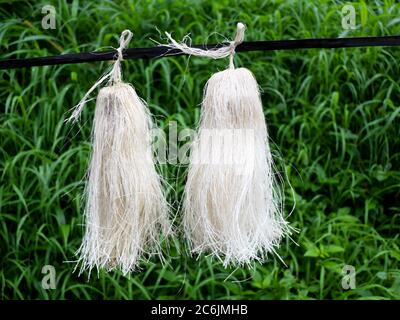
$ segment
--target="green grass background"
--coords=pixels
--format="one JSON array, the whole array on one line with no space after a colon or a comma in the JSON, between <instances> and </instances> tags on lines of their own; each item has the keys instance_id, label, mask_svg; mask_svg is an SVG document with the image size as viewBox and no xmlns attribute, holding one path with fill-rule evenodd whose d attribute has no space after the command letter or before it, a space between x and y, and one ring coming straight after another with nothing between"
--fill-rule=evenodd
<instances>
[{"instance_id":1,"label":"green grass background","mask_svg":"<svg viewBox=\"0 0 400 320\"><path fill-rule=\"evenodd\" d=\"M189 257L182 239L175 239L168 252L167 264L163 266L156 258L142 265L143 270L124 277L118 272L102 272L88 281L86 274L78 278L71 263L82 238L82 193L90 149L89 139L95 102L88 103L78 126L64 124L69 111L107 68L109 63L76 64L0 71L0 299L176 299L400 299L399 242L400 218L400 48L356 48L348 49L238 53L236 59L237 65L249 67L259 82L274 153L282 156L277 165L287 176L294 190L294 198L286 181L286 213L290 211L296 199L296 208L288 220L301 231L293 236L299 247L287 239L278 250L288 267L274 257L249 269L226 269L209 257ZM341 18L342 1L225 1L20 1L0 4L0 58L37 57L55 54L104 50L117 46L119 34L127 27L135 33L130 47L154 46L151 38L162 42L159 31L171 31L178 40L190 32L194 43L216 43L233 36L238 20L247 25L246 40L298 39L316 37L400 35L400 5L393 0L352 2L357 12L357 30L342 30ZM196 128L203 87L212 73L225 68L228 62L192 57L170 57L161 59L124 61L123 78L134 85L141 96L147 101L160 127L167 128L169 121L177 121L179 128ZM166 165L160 169L169 183L168 198L175 210L180 200L185 180L185 167ZM42 6L51 3L56 7L57 30L41 29ZM57 272L57 289L48 291L42 288L42 266L52 264ZM343 265L353 265L356 270L356 289L344 290L341 285Z\"/></svg>"}]
</instances>

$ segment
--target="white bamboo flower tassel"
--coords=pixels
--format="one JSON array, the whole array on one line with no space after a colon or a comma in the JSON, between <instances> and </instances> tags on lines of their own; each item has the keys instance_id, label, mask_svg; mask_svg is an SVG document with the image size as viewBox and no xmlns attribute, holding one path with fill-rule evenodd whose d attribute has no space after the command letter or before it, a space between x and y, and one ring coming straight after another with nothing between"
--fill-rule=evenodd
<instances>
[{"instance_id":1,"label":"white bamboo flower tassel","mask_svg":"<svg viewBox=\"0 0 400 320\"><path fill-rule=\"evenodd\" d=\"M235 47L243 41L245 26L239 22L235 39L227 46L217 49L205 50L191 48L184 43L177 43L168 33L171 48L177 48L186 53L216 59L230 56L229 69L214 74L208 81L205 87L201 111L201 118L197 137L191 147L191 157L184 197L183 222L186 236L190 243L192 252L199 253L210 253L220 259L224 265L250 265L252 261L262 261L268 253L273 253L286 233L289 233L289 226L283 217L282 208L283 199L275 180L273 160L268 141L268 136L258 84L252 73L246 68L234 69L234 59Z\"/></svg>"},{"instance_id":2,"label":"white bamboo flower tassel","mask_svg":"<svg viewBox=\"0 0 400 320\"><path fill-rule=\"evenodd\" d=\"M82 245L77 252L82 271L103 268L110 270L117 268L125 274L137 268L141 258L147 257L151 254L160 254L160 238L171 233L171 228L168 216L168 206L163 194L161 179L156 171L152 152L150 131L154 125L146 104L136 93L132 85L121 82L121 62L123 58L122 51L128 44L132 36L130 30L125 30L121 35L117 58L111 71L99 80L89 91L75 109L70 120L77 120L91 92L104 81L108 79L108 85L100 90L97 98L92 133L92 152L88 174L88 179L85 191L86 205L84 212L85 226L85 233Z\"/></svg>"}]
</instances>

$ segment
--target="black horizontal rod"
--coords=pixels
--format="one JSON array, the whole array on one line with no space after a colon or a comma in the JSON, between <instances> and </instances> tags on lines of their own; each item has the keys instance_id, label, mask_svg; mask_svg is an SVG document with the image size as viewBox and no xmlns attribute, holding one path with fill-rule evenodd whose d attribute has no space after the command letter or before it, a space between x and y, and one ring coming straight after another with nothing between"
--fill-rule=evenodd
<instances>
[{"instance_id":1,"label":"black horizontal rod","mask_svg":"<svg viewBox=\"0 0 400 320\"><path fill-rule=\"evenodd\" d=\"M285 50L304 49L362 47L379 46L400 46L400 36L382 36L380 37L365 37L347 38L325 39L278 40L268 41L264 41L244 42L236 47L236 52L262 51ZM0 69L7 69L39 66L102 61L108 61L116 58L116 50L111 51L65 54L53 56L32 58L0 60ZM137 48L125 49L123 52L124 59L142 59L159 58L174 55L185 55L179 50L170 48L166 46L158 46L146 48ZM209 45L194 45L195 48L210 49L216 49L228 44L211 44Z\"/></svg>"}]
</instances>

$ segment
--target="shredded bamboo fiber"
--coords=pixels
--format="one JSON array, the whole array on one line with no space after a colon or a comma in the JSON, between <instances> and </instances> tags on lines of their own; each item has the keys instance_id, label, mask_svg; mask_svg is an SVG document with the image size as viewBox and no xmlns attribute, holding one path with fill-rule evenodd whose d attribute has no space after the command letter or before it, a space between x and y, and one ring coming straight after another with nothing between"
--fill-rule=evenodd
<instances>
[{"instance_id":1,"label":"shredded bamboo fiber","mask_svg":"<svg viewBox=\"0 0 400 320\"><path fill-rule=\"evenodd\" d=\"M129 41L122 42L126 33L125 30L120 40L119 56L109 76L109 86L102 88L97 97L92 133L92 152L88 174L88 179L85 191L86 205L84 212L85 226L85 233L82 245L77 252L82 271L103 268L110 270L116 268L121 269L124 274L136 269L141 258L156 254L161 255L160 245L161 237L170 234L171 229L168 217L168 206L163 194L161 179L156 171L152 152L150 131L154 125L147 106L138 96L132 86L121 82L120 62L122 58L122 49ZM79 116L82 106L82 102L72 115L73 119Z\"/></svg>"}]
</instances>

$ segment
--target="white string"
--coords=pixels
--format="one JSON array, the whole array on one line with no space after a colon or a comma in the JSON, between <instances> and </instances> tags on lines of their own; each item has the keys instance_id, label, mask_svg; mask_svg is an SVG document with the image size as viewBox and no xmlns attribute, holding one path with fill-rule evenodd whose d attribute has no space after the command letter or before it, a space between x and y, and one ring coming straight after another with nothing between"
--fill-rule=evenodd
<instances>
[{"instance_id":1,"label":"white string","mask_svg":"<svg viewBox=\"0 0 400 320\"><path fill-rule=\"evenodd\" d=\"M162 45L173 49L177 49L189 55L212 58L213 59L219 59L223 58L230 57L230 61L229 68L234 70L234 60L235 50L236 46L242 43L244 39L245 25L239 22L237 25L237 29L236 34L234 40L229 42L229 45L225 46L219 48L206 50L198 48L194 48L187 44L188 42L190 45L190 39L187 35L180 43L173 39L170 33L166 32L165 33L170 43Z\"/></svg>"},{"instance_id":2,"label":"white string","mask_svg":"<svg viewBox=\"0 0 400 320\"><path fill-rule=\"evenodd\" d=\"M129 30L124 30L121 35L120 37L119 44L120 45L118 49L117 50L118 55L117 59L114 64L114 66L111 72L110 84L113 84L121 81L121 62L123 59L123 51L128 45L132 38L132 32Z\"/></svg>"},{"instance_id":3,"label":"white string","mask_svg":"<svg viewBox=\"0 0 400 320\"><path fill-rule=\"evenodd\" d=\"M97 87L108 79L109 79L108 85L112 85L121 82L122 75L121 74L121 62L123 59L123 51L128 45L131 40L133 35L130 30L126 29L122 33L119 40L119 48L116 49L118 54L113 66L112 70L100 78L86 93L78 104L73 108L74 110L72 114L66 121L68 122L72 121L73 122L77 121L85 105L89 100L90 95Z\"/></svg>"},{"instance_id":4,"label":"white string","mask_svg":"<svg viewBox=\"0 0 400 320\"><path fill-rule=\"evenodd\" d=\"M231 43L230 41L230 69L234 69L234 58L236 46L242 43L244 39L245 24L239 23L237 25L237 32L235 38Z\"/></svg>"}]
</instances>

